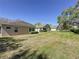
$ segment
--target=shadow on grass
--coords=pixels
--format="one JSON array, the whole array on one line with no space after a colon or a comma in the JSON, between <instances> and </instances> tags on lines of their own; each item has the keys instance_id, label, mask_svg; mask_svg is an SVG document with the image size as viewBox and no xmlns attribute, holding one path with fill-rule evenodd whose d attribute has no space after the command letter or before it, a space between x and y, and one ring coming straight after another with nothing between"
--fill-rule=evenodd
<instances>
[{"instance_id":1,"label":"shadow on grass","mask_svg":"<svg viewBox=\"0 0 79 59\"><path fill-rule=\"evenodd\" d=\"M37 59L48 59L46 54L39 54L37 57Z\"/></svg>"},{"instance_id":2,"label":"shadow on grass","mask_svg":"<svg viewBox=\"0 0 79 59\"><path fill-rule=\"evenodd\" d=\"M10 37L0 37L0 53L8 51L14 50L20 47L22 46L18 43L17 42L14 38Z\"/></svg>"},{"instance_id":3,"label":"shadow on grass","mask_svg":"<svg viewBox=\"0 0 79 59\"><path fill-rule=\"evenodd\" d=\"M23 51L21 51L17 54L16 54L9 59L48 59L46 55L42 53L41 54L37 54L37 51L30 52L30 49Z\"/></svg>"}]
</instances>

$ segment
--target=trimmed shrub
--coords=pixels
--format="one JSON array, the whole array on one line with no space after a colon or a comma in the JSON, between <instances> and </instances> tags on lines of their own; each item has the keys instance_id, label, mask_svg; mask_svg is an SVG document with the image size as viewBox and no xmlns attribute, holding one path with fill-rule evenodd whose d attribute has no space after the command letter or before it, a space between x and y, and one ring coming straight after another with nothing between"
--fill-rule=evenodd
<instances>
[{"instance_id":1,"label":"trimmed shrub","mask_svg":"<svg viewBox=\"0 0 79 59\"><path fill-rule=\"evenodd\" d=\"M70 29L70 31L75 33L78 34L79 34L79 29Z\"/></svg>"},{"instance_id":2,"label":"trimmed shrub","mask_svg":"<svg viewBox=\"0 0 79 59\"><path fill-rule=\"evenodd\" d=\"M40 32L34 31L32 31L31 34L38 34Z\"/></svg>"},{"instance_id":3,"label":"trimmed shrub","mask_svg":"<svg viewBox=\"0 0 79 59\"><path fill-rule=\"evenodd\" d=\"M47 30L42 30L39 32L47 32Z\"/></svg>"}]
</instances>

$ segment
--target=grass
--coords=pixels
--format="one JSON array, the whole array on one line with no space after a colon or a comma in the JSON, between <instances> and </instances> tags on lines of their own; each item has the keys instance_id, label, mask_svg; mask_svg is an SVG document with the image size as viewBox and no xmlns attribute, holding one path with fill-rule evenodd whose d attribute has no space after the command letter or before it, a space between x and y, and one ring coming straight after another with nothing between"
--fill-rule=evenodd
<instances>
[{"instance_id":1,"label":"grass","mask_svg":"<svg viewBox=\"0 0 79 59\"><path fill-rule=\"evenodd\" d=\"M48 58L49 59L78 59L79 57L78 58L79 52L79 46L72 46L62 42L54 42L54 44L49 44L51 45L44 46L39 49L39 52L44 52L42 53L47 54Z\"/></svg>"},{"instance_id":2,"label":"grass","mask_svg":"<svg viewBox=\"0 0 79 59\"><path fill-rule=\"evenodd\" d=\"M39 47L39 52L44 52L42 53L47 54L48 58L49 59L78 59L79 57L79 35L69 32L53 32L48 35L52 35L52 39L58 39L56 41L52 41L51 39L52 43L48 43L48 44L40 48Z\"/></svg>"},{"instance_id":3,"label":"grass","mask_svg":"<svg viewBox=\"0 0 79 59\"><path fill-rule=\"evenodd\" d=\"M7 56L12 57L9 59L79 59L79 35L77 34L75 34L71 32L45 32L43 33L42 33L34 35L28 36L28 41L27 39L26 41L27 37L25 36L24 35L25 39L24 40L19 42L22 46L23 45L22 47L15 50L7 53L6 52L2 55L6 57L4 58L0 56L2 59L8 59ZM21 40L21 37L20 38Z\"/></svg>"},{"instance_id":4,"label":"grass","mask_svg":"<svg viewBox=\"0 0 79 59\"><path fill-rule=\"evenodd\" d=\"M16 49L20 46L19 45L16 40L11 37L1 37L0 40L0 53L12 50Z\"/></svg>"}]
</instances>

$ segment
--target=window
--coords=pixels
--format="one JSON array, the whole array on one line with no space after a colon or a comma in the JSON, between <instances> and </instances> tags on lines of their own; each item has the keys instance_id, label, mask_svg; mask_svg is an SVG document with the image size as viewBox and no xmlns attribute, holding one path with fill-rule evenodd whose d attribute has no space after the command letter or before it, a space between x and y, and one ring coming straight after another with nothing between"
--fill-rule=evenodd
<instances>
[{"instance_id":1,"label":"window","mask_svg":"<svg viewBox=\"0 0 79 59\"><path fill-rule=\"evenodd\" d=\"M15 28L14 32L18 32L18 27L15 27Z\"/></svg>"},{"instance_id":2,"label":"window","mask_svg":"<svg viewBox=\"0 0 79 59\"><path fill-rule=\"evenodd\" d=\"M34 28L29 28L29 32L34 31Z\"/></svg>"},{"instance_id":3,"label":"window","mask_svg":"<svg viewBox=\"0 0 79 59\"><path fill-rule=\"evenodd\" d=\"M77 25L77 23L75 22L72 24Z\"/></svg>"},{"instance_id":4,"label":"window","mask_svg":"<svg viewBox=\"0 0 79 59\"><path fill-rule=\"evenodd\" d=\"M11 29L11 27L6 27L6 29Z\"/></svg>"},{"instance_id":5,"label":"window","mask_svg":"<svg viewBox=\"0 0 79 59\"><path fill-rule=\"evenodd\" d=\"M18 30L15 30L15 32L18 32Z\"/></svg>"},{"instance_id":6,"label":"window","mask_svg":"<svg viewBox=\"0 0 79 59\"><path fill-rule=\"evenodd\" d=\"M31 28L29 28L29 32L31 32Z\"/></svg>"}]
</instances>

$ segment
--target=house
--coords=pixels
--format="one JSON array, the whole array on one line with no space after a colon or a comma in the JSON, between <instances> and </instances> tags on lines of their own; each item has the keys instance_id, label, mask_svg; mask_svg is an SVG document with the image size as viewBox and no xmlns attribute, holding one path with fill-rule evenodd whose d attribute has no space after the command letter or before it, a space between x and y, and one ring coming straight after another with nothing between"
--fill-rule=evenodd
<instances>
[{"instance_id":1,"label":"house","mask_svg":"<svg viewBox=\"0 0 79 59\"><path fill-rule=\"evenodd\" d=\"M79 19L75 19L71 21L71 25L76 26L78 26L79 28Z\"/></svg>"},{"instance_id":2,"label":"house","mask_svg":"<svg viewBox=\"0 0 79 59\"><path fill-rule=\"evenodd\" d=\"M46 24L43 28L44 30L49 31L56 31L56 27L51 25L52 24Z\"/></svg>"},{"instance_id":3,"label":"house","mask_svg":"<svg viewBox=\"0 0 79 59\"><path fill-rule=\"evenodd\" d=\"M51 28L49 24L47 24L42 28L46 31L51 31Z\"/></svg>"},{"instance_id":4,"label":"house","mask_svg":"<svg viewBox=\"0 0 79 59\"><path fill-rule=\"evenodd\" d=\"M0 36L11 36L15 35L28 34L29 33L29 29L34 29L34 26L31 24L20 20L12 21L8 21L6 18L5 20L1 18L0 21Z\"/></svg>"},{"instance_id":5,"label":"house","mask_svg":"<svg viewBox=\"0 0 79 59\"><path fill-rule=\"evenodd\" d=\"M43 25L45 24L38 23L36 24L35 25L35 31L40 32L45 32L52 31L56 31L56 28L49 24Z\"/></svg>"},{"instance_id":6,"label":"house","mask_svg":"<svg viewBox=\"0 0 79 59\"><path fill-rule=\"evenodd\" d=\"M55 26L49 26L51 27L51 31L56 31L57 29L57 27Z\"/></svg>"},{"instance_id":7,"label":"house","mask_svg":"<svg viewBox=\"0 0 79 59\"><path fill-rule=\"evenodd\" d=\"M43 29L44 25L40 23L36 23L35 26L35 31L39 32L43 31Z\"/></svg>"},{"instance_id":8,"label":"house","mask_svg":"<svg viewBox=\"0 0 79 59\"><path fill-rule=\"evenodd\" d=\"M74 19L67 21L67 24L71 26L75 26L79 27L79 19L78 18L74 18Z\"/></svg>"},{"instance_id":9,"label":"house","mask_svg":"<svg viewBox=\"0 0 79 59\"><path fill-rule=\"evenodd\" d=\"M79 28L79 19L77 18L76 18L70 22L70 25L74 28Z\"/></svg>"}]
</instances>

